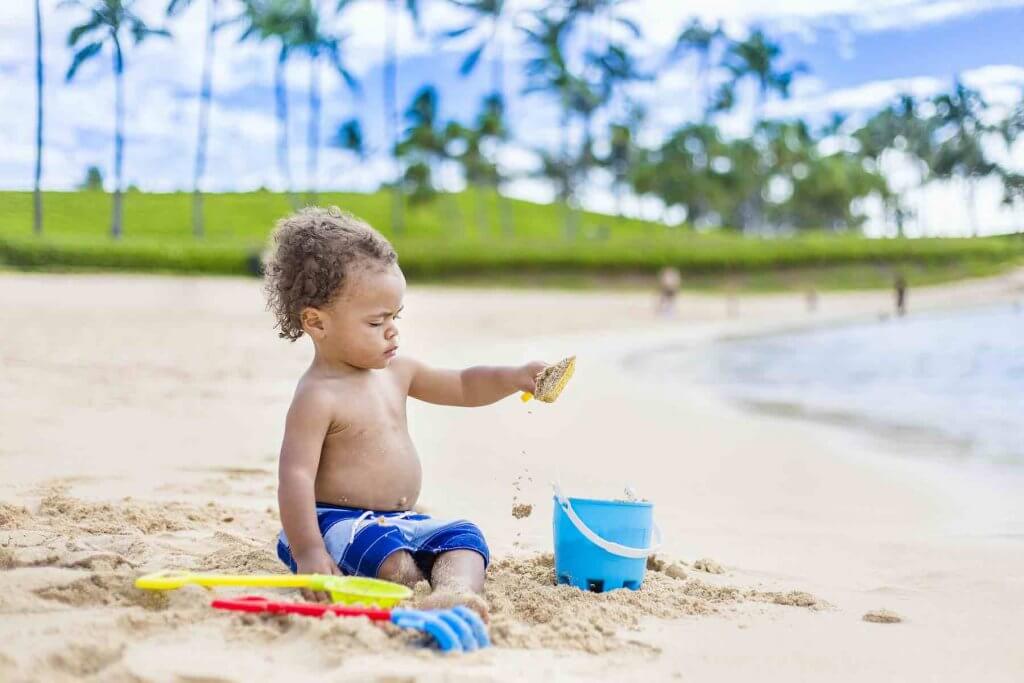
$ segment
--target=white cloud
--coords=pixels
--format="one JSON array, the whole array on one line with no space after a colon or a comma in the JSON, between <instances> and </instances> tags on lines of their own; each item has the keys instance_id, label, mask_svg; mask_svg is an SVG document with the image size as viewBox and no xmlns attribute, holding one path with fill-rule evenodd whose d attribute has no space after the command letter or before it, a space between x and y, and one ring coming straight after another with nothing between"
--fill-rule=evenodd
<instances>
[{"instance_id":1,"label":"white cloud","mask_svg":"<svg viewBox=\"0 0 1024 683\"><path fill-rule=\"evenodd\" d=\"M889 102L902 93L925 97L938 93L946 84L940 79L928 76L874 81L847 88L839 89L808 97L797 97L787 100L770 102L766 108L766 113L773 117L785 117L820 114L836 111L853 111L876 108Z\"/></svg>"},{"instance_id":2,"label":"white cloud","mask_svg":"<svg viewBox=\"0 0 1024 683\"><path fill-rule=\"evenodd\" d=\"M798 96L788 100L771 102L766 108L767 114L778 117L823 115L833 111L854 112L879 108L892 101L900 94L909 94L923 98L930 97L950 88L953 81L927 76L908 78L879 80L805 97ZM998 108L994 115L1002 115L1002 108L1020 101L1024 90L1024 68L1013 65L989 65L963 72L960 77L966 85L979 90L986 101Z\"/></svg>"},{"instance_id":3,"label":"white cloud","mask_svg":"<svg viewBox=\"0 0 1024 683\"><path fill-rule=\"evenodd\" d=\"M648 0L627 5L625 11L644 27L646 38L663 46L671 43L684 23L694 16L711 21L722 20L728 30L741 30L752 23L766 23L790 32L813 33L812 26L829 25L861 32L908 28L997 9L1024 6L1024 0L830 0L775 0L771 2L757 2L750 0L692 0L685 2Z\"/></svg>"}]
</instances>

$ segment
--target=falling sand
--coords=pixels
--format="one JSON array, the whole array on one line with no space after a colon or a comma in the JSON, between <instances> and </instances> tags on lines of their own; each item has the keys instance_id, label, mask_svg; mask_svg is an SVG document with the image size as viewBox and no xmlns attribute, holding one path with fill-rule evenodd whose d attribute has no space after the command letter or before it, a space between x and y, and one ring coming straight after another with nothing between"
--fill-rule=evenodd
<instances>
[{"instance_id":1,"label":"falling sand","mask_svg":"<svg viewBox=\"0 0 1024 683\"><path fill-rule=\"evenodd\" d=\"M524 503L517 503L513 505L512 512L512 516L517 519L522 519L530 516L533 511L533 505Z\"/></svg>"}]
</instances>

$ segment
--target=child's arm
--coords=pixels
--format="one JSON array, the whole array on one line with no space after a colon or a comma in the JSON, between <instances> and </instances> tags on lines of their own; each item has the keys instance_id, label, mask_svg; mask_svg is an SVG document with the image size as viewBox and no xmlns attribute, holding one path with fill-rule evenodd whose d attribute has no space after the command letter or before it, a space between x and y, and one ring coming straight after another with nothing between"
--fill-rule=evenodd
<instances>
[{"instance_id":1,"label":"child's arm","mask_svg":"<svg viewBox=\"0 0 1024 683\"><path fill-rule=\"evenodd\" d=\"M294 398L288 413L279 464L279 482L278 497L282 525L300 574L341 574L340 570L327 552L317 522L314 485L324 440L331 421L331 410L328 398L314 390L300 389ZM327 600L327 594L303 592L307 599Z\"/></svg>"},{"instance_id":2,"label":"child's arm","mask_svg":"<svg viewBox=\"0 0 1024 683\"><path fill-rule=\"evenodd\" d=\"M469 407L483 406L493 403L517 391L535 392L535 376L548 365L537 360L518 367L500 367L480 366L459 370L450 370L433 368L412 359L406 358L402 361L408 365L411 375L409 395L417 399L436 404Z\"/></svg>"}]
</instances>

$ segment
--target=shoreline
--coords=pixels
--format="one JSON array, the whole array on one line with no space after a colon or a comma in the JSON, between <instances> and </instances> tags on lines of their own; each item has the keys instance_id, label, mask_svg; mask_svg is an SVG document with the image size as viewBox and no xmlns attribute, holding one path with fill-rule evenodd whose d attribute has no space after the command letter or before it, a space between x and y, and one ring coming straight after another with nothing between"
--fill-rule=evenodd
<instances>
[{"instance_id":1,"label":"shoreline","mask_svg":"<svg viewBox=\"0 0 1024 683\"><path fill-rule=\"evenodd\" d=\"M654 370L636 359L650 355L670 360L671 379L662 381L697 384L718 400L746 413L839 431L856 444L855 450L871 453L881 466L898 466L928 480L943 496L956 501L964 516L951 527L956 533L979 537L1024 539L1024 507L1018 497L1024 483L1024 467L1021 462L970 458L973 440L955 436L934 425L895 420L889 421L854 410L824 408L815 410L798 401L749 396L730 391L721 378L698 369L697 361L703 355L716 353L721 346L736 342L755 342L822 331L832 331L874 324L891 324L901 320L893 316L856 314L829 318L714 332L699 340L660 345L651 352L634 351L624 354L622 362L627 369L653 374ZM1020 306L1021 292L1014 287L995 299L954 301L948 305L934 303L907 318L936 317L1007 306ZM979 506L985 509L982 515L973 510Z\"/></svg>"}]
</instances>

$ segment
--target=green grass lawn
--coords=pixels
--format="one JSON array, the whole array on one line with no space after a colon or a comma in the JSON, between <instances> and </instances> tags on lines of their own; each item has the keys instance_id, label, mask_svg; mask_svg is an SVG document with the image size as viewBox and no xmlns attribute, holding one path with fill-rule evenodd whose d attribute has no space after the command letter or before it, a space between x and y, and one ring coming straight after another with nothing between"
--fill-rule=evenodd
<instances>
[{"instance_id":1,"label":"green grass lawn","mask_svg":"<svg viewBox=\"0 0 1024 683\"><path fill-rule=\"evenodd\" d=\"M393 235L390 227L391 197L385 191L372 194L321 193L316 204L337 205L367 220L393 240L407 275L418 280L507 286L534 285L565 287L650 286L650 275L665 264L679 267L691 287L714 288L723 284L753 290L804 288L843 289L889 285L894 269L902 269L915 285L994 273L1024 262L1024 238L877 240L848 235L810 234L788 239L750 239L726 232L699 235L689 229L589 213L582 214L574 234L566 234L562 206L509 201L514 231L503 233L496 196L472 191L440 197L428 205L407 208L403 233ZM268 192L213 194L205 198L206 234L201 240L191 235L191 197L188 193L159 194L128 193L125 198L124 237L116 242L109 237L110 195L87 192L49 192L44 195L45 233L40 239L31 233L32 195L26 192L0 192L0 263L10 268L141 271L240 275L250 273L254 258L263 247L276 219L292 211L288 196Z\"/></svg>"}]
</instances>

